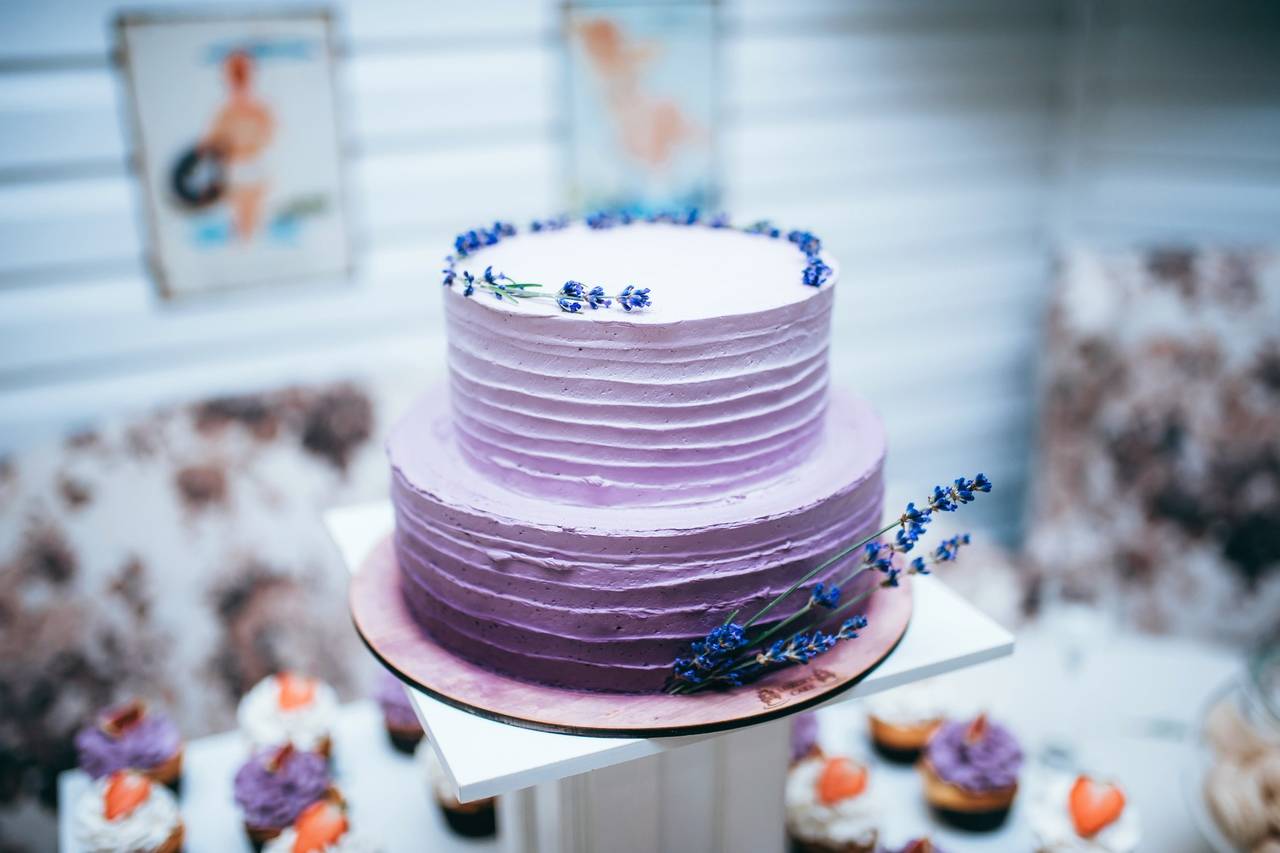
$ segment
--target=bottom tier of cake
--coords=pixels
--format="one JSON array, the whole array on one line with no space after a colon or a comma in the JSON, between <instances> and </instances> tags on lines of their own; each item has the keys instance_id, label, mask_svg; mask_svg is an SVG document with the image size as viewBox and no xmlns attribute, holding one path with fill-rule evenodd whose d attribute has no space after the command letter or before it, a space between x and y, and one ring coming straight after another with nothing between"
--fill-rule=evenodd
<instances>
[{"instance_id":1,"label":"bottom tier of cake","mask_svg":"<svg viewBox=\"0 0 1280 853\"><path fill-rule=\"evenodd\" d=\"M422 397L394 429L388 443L396 521L395 546L405 597L416 619L442 646L481 665L527 680L586 690L646 692L662 689L676 657L734 610L752 614L814 566L877 525L882 514L885 435L879 420L866 403L838 393L831 396L822 442L807 460L771 481L716 500L666 504L655 508L570 506L515 493L478 475L462 458L452 438L444 388ZM783 619L805 603L807 592L799 591L769 614ZM857 579L846 596L879 581L868 572ZM848 569L837 565L814 580L836 578Z\"/></svg>"}]
</instances>

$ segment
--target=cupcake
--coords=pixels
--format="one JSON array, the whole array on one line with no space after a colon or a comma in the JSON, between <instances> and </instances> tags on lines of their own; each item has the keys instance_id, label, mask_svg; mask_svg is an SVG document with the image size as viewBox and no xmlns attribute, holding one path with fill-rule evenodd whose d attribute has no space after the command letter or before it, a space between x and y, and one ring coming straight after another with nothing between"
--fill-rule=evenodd
<instances>
[{"instance_id":1,"label":"cupcake","mask_svg":"<svg viewBox=\"0 0 1280 853\"><path fill-rule=\"evenodd\" d=\"M786 824L792 850L798 853L872 853L877 850L878 826L882 811L866 767L846 757L829 758L816 754L798 761L789 771L785 789Z\"/></svg>"},{"instance_id":2,"label":"cupcake","mask_svg":"<svg viewBox=\"0 0 1280 853\"><path fill-rule=\"evenodd\" d=\"M389 673L384 671L380 675L376 696L382 711L385 726L392 746L398 751L409 754L413 753L424 732L403 684Z\"/></svg>"},{"instance_id":3,"label":"cupcake","mask_svg":"<svg viewBox=\"0 0 1280 853\"><path fill-rule=\"evenodd\" d=\"M496 835L496 811L494 798L485 798L462 804L454 795L451 784L430 743L424 739L417 747L415 757L429 781L436 800L449 827L456 833L465 837L476 838Z\"/></svg>"},{"instance_id":4,"label":"cupcake","mask_svg":"<svg viewBox=\"0 0 1280 853\"><path fill-rule=\"evenodd\" d=\"M1084 775L1073 778L1067 775L1055 774L1033 789L1029 813L1029 822L1038 853L1133 853L1140 841L1141 831L1137 813L1127 802L1123 790L1114 784L1096 781Z\"/></svg>"},{"instance_id":5,"label":"cupcake","mask_svg":"<svg viewBox=\"0 0 1280 853\"><path fill-rule=\"evenodd\" d=\"M283 672L268 677L257 684L242 698L237 713L239 726L255 748L275 747L290 743L300 751L319 753L328 758L332 750L331 732L336 720L338 704L334 689L320 680L288 672Z\"/></svg>"},{"instance_id":6,"label":"cupcake","mask_svg":"<svg viewBox=\"0 0 1280 853\"><path fill-rule=\"evenodd\" d=\"M879 754L895 763L910 764L917 760L929 739L944 722L944 713L939 703L937 693L928 682L920 682L873 695L866 700L869 734L873 745Z\"/></svg>"},{"instance_id":7,"label":"cupcake","mask_svg":"<svg viewBox=\"0 0 1280 853\"><path fill-rule=\"evenodd\" d=\"M173 793L147 776L134 771L120 770L95 781L76 803L73 818L73 834L80 849L86 853L176 853L183 847L184 827Z\"/></svg>"},{"instance_id":8,"label":"cupcake","mask_svg":"<svg viewBox=\"0 0 1280 853\"><path fill-rule=\"evenodd\" d=\"M796 715L792 718L791 739L791 764L794 765L804 758L822 754L818 745L820 731L819 722L815 712L805 712Z\"/></svg>"},{"instance_id":9,"label":"cupcake","mask_svg":"<svg viewBox=\"0 0 1280 853\"><path fill-rule=\"evenodd\" d=\"M263 853L377 853L378 848L351 831L344 807L334 802L321 800L307 807L298 817L292 826L287 828L263 847Z\"/></svg>"},{"instance_id":10,"label":"cupcake","mask_svg":"<svg viewBox=\"0 0 1280 853\"><path fill-rule=\"evenodd\" d=\"M93 724L76 733L75 742L80 767L94 779L103 778L118 770L134 770L176 790L180 781L183 753L183 744L177 728L166 715L152 710L138 699L100 712Z\"/></svg>"},{"instance_id":11,"label":"cupcake","mask_svg":"<svg viewBox=\"0 0 1280 853\"><path fill-rule=\"evenodd\" d=\"M234 781L234 797L243 819L246 832L255 849L261 849L262 845L293 824L307 807L322 800L340 803L342 799L332 784L327 761L321 754L298 751L290 743L283 746L258 751L237 771Z\"/></svg>"},{"instance_id":12,"label":"cupcake","mask_svg":"<svg viewBox=\"0 0 1280 853\"><path fill-rule=\"evenodd\" d=\"M1018 775L1022 762L1022 752L1014 737L1006 728L988 721L984 714L972 721L944 723L929 741L918 767L923 778L925 797L941 818L960 828L975 830L993 829L1003 823L1016 796Z\"/></svg>"}]
</instances>

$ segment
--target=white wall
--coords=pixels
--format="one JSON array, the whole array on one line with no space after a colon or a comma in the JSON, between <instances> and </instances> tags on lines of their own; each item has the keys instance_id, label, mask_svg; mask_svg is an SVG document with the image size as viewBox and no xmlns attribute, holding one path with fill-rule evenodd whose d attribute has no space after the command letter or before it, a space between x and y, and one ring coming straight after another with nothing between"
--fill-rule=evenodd
<instances>
[{"instance_id":1,"label":"white wall","mask_svg":"<svg viewBox=\"0 0 1280 853\"><path fill-rule=\"evenodd\" d=\"M1065 78L1070 96L1065 100L1060 215L1057 224L1063 239L1105 244L1190 242L1275 243L1280 239L1280 4L1258 0L1148 2L1091 0L1072 5Z\"/></svg>"},{"instance_id":2,"label":"white wall","mask_svg":"<svg viewBox=\"0 0 1280 853\"><path fill-rule=\"evenodd\" d=\"M1280 69L1275 6L1237 2L1150 7L1141 3L881 0L728 0L724 10L726 208L742 218L764 216L818 232L843 262L834 359L838 378L880 405L893 436L892 477L913 490L947 476L984 469L1001 483L985 512L1014 530L1027 470L1040 313L1047 288L1052 237L1274 236L1280 208ZM174 308L155 301L142 264L140 207L129 174L122 94L108 56L113 1L53 0L0 4L0 451L99 414L204 394L369 369L393 357L438 370L440 324L435 269L453 230L497 216L519 220L557 210L560 136L558 6L551 0L476 0L463 4L406 0L345 0L341 73L360 262L358 286L287 292Z\"/></svg>"}]
</instances>

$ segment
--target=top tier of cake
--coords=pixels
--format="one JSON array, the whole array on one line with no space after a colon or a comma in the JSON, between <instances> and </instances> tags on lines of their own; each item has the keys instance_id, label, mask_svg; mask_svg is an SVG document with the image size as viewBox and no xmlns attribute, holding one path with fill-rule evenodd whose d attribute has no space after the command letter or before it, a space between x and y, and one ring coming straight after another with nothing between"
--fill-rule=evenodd
<instances>
[{"instance_id":1,"label":"top tier of cake","mask_svg":"<svg viewBox=\"0 0 1280 853\"><path fill-rule=\"evenodd\" d=\"M802 283L807 257L791 242L729 229L640 223L606 229L579 226L512 237L468 255L457 266L479 276L488 266L518 282L537 282L554 291L570 279L615 295L628 285L651 289L652 307L627 312L614 308L564 313L553 300L499 300L480 290L468 299L459 283L446 293L449 368L454 425L459 448L475 469L519 492L559 502L583 505L663 505L722 499L775 476L806 457L818 441L827 402L827 356L834 275L819 288Z\"/></svg>"}]
</instances>

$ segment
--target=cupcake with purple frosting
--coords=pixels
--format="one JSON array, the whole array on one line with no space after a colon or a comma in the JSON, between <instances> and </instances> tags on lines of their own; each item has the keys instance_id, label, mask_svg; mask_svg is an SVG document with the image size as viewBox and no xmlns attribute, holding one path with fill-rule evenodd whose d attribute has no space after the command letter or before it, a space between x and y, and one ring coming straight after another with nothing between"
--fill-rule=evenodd
<instances>
[{"instance_id":1,"label":"cupcake with purple frosting","mask_svg":"<svg viewBox=\"0 0 1280 853\"><path fill-rule=\"evenodd\" d=\"M1010 731L981 715L969 723L953 722L945 724L930 739L919 766L923 780L926 799L941 818L961 828L976 830L994 829L1006 819L1016 794L1023 757L1020 747Z\"/></svg>"},{"instance_id":2,"label":"cupcake with purple frosting","mask_svg":"<svg viewBox=\"0 0 1280 853\"><path fill-rule=\"evenodd\" d=\"M791 764L794 765L806 758L822 756L819 744L820 727L816 712L804 712L793 716L790 741L791 749Z\"/></svg>"},{"instance_id":3,"label":"cupcake with purple frosting","mask_svg":"<svg viewBox=\"0 0 1280 853\"><path fill-rule=\"evenodd\" d=\"M384 671L380 675L376 694L376 698L381 708L386 729L392 745L398 751L412 755L424 732L413 708L404 685L389 673Z\"/></svg>"},{"instance_id":4,"label":"cupcake with purple frosting","mask_svg":"<svg viewBox=\"0 0 1280 853\"><path fill-rule=\"evenodd\" d=\"M234 797L242 815L246 832L255 849L260 850L264 844L292 825L306 808L314 803L324 800L342 803L341 797L332 783L327 760L318 753L299 751L290 744L257 752L237 771L234 781Z\"/></svg>"},{"instance_id":5,"label":"cupcake with purple frosting","mask_svg":"<svg viewBox=\"0 0 1280 853\"><path fill-rule=\"evenodd\" d=\"M133 770L153 780L176 790L180 782L183 752L183 742L176 726L166 715L151 710L141 700L133 700L124 704L112 707L98 714L93 724L82 729L75 737L79 766L93 779L100 779L122 770Z\"/></svg>"}]
</instances>

